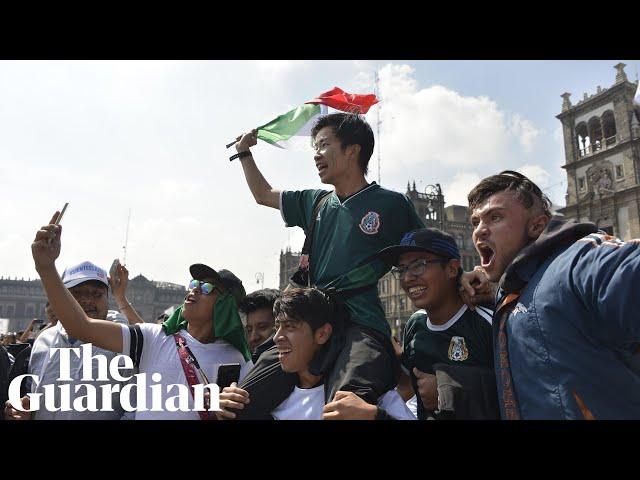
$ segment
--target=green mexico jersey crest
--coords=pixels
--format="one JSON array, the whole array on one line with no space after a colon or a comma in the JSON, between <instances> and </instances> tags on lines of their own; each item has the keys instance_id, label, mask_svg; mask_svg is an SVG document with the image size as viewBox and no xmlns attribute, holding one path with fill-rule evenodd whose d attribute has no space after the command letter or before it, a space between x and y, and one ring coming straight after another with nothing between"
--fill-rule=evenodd
<instances>
[{"instance_id":1,"label":"green mexico jersey crest","mask_svg":"<svg viewBox=\"0 0 640 480\"><path fill-rule=\"evenodd\" d=\"M310 269L315 285L323 287L350 271L383 248L399 243L403 235L409 231L425 227L409 199L403 194L382 188L374 182L342 201L333 191L319 212L314 232L313 247L310 258ZM287 226L299 226L307 233L315 201L326 191L322 190L305 190L301 191L283 191L281 199L281 212ZM347 303L353 321L390 335L390 329L378 297L377 288L373 288L349 299ZM389 269L380 262L378 278L382 277Z\"/></svg>"}]
</instances>

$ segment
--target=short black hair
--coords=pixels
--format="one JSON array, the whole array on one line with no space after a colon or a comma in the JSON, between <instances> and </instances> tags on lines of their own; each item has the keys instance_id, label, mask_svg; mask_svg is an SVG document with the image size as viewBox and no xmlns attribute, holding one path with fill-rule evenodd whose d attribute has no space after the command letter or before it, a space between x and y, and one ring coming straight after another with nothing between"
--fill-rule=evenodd
<instances>
[{"instance_id":1,"label":"short black hair","mask_svg":"<svg viewBox=\"0 0 640 480\"><path fill-rule=\"evenodd\" d=\"M260 309L266 308L273 311L274 304L280 296L280 291L276 289L271 289L267 288L267 289L258 290L247 295L240 304L238 308L241 312L247 315Z\"/></svg>"},{"instance_id":2,"label":"short black hair","mask_svg":"<svg viewBox=\"0 0 640 480\"><path fill-rule=\"evenodd\" d=\"M551 217L551 202L548 198L535 183L521 173L509 170L505 170L496 175L484 178L479 184L474 187L468 195L468 201L470 210L472 211L488 198L497 193L504 191L513 191L518 199L526 209L530 209L537 203L546 216Z\"/></svg>"},{"instance_id":3,"label":"short black hair","mask_svg":"<svg viewBox=\"0 0 640 480\"><path fill-rule=\"evenodd\" d=\"M315 287L307 287L303 288L293 288L285 291L276 301L274 305L273 312L276 319L286 314L290 319L307 322L310 326L313 332L327 323L329 323L333 326L339 322L343 322L345 318L345 311L342 305L334 300L319 289Z\"/></svg>"},{"instance_id":4,"label":"short black hair","mask_svg":"<svg viewBox=\"0 0 640 480\"><path fill-rule=\"evenodd\" d=\"M311 132L312 138L314 140L319 131L326 127L331 127L335 135L341 142L343 151L347 146L354 145L360 145L361 148L358 160L359 165L364 175L368 174L368 165L374 149L375 142L373 132L370 126L366 121L363 116L357 114L339 113L334 113L320 117Z\"/></svg>"}]
</instances>

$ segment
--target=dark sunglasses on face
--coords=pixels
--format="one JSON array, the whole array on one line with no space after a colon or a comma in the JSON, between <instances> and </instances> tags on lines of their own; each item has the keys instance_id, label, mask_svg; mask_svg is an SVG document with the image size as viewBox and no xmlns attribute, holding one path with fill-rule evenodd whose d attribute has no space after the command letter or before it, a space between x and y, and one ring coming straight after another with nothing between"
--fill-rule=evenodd
<instances>
[{"instance_id":1,"label":"dark sunglasses on face","mask_svg":"<svg viewBox=\"0 0 640 480\"><path fill-rule=\"evenodd\" d=\"M416 277L422 275L425 271L428 264L434 264L438 263L443 264L447 263L449 261L446 259L434 259L432 260L420 259L413 262L406 266L394 267L391 270L392 274L397 280L401 280L407 272Z\"/></svg>"},{"instance_id":2,"label":"dark sunglasses on face","mask_svg":"<svg viewBox=\"0 0 640 480\"><path fill-rule=\"evenodd\" d=\"M217 288L212 283L204 282L198 280L192 279L189 284L189 290L192 290L199 287L201 291L204 295L208 295L212 293Z\"/></svg>"}]
</instances>

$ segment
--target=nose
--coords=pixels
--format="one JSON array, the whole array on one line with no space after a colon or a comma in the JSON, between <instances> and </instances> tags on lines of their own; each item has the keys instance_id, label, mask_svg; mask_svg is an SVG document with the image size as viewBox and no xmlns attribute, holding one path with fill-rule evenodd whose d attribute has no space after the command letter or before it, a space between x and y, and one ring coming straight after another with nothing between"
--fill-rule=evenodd
<instances>
[{"instance_id":1,"label":"nose","mask_svg":"<svg viewBox=\"0 0 640 480\"><path fill-rule=\"evenodd\" d=\"M476 226L473 231L472 234L473 238L476 239L480 240L486 238L489 232L487 226L484 222L480 221Z\"/></svg>"},{"instance_id":2,"label":"nose","mask_svg":"<svg viewBox=\"0 0 640 480\"><path fill-rule=\"evenodd\" d=\"M284 336L282 331L282 327L281 326L275 328L274 339L274 341L277 341L277 339Z\"/></svg>"}]
</instances>

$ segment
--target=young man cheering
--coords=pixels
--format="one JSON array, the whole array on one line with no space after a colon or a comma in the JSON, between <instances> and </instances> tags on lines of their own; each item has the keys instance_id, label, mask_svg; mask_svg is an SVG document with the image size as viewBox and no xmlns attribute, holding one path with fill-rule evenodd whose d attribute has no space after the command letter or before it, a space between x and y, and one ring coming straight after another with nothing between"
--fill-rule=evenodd
<instances>
[{"instance_id":1,"label":"young man cheering","mask_svg":"<svg viewBox=\"0 0 640 480\"><path fill-rule=\"evenodd\" d=\"M188 409L168 408L173 397L167 388L160 388L160 409L137 407L135 419L209 419L208 412L195 411L193 393L196 385L217 382L217 368L220 364L237 363L241 366L240 378L252 365L243 327L238 314L237 305L246 295L240 280L228 270L216 271L203 264L191 265L190 270L193 279L190 283L190 290L184 302L163 325L139 323L132 327L98 319L87 314L64 286L56 270L55 261L60 254L61 242L61 226L53 224L57 211L49 224L40 228L32 245L32 254L47 296L61 323L70 336L110 351L130 355L141 374L147 375L147 400L157 396L152 381L163 387L171 385L189 386ZM128 315L138 316L129 304L120 308L130 308Z\"/></svg>"},{"instance_id":2,"label":"young man cheering","mask_svg":"<svg viewBox=\"0 0 640 480\"><path fill-rule=\"evenodd\" d=\"M461 299L458 292L458 280L461 274L459 249L452 235L435 228L424 228L407 233L398 245L387 247L377 255L387 263L394 266L391 271L416 308L420 309L410 317L404 329L402 363L409 372L416 393L419 419L425 419L434 416L438 418L477 419L498 418L498 411L494 380L491 317L493 312L483 307L470 310ZM451 387L455 383L460 384L461 391Z\"/></svg>"},{"instance_id":3,"label":"young man cheering","mask_svg":"<svg viewBox=\"0 0 640 480\"><path fill-rule=\"evenodd\" d=\"M294 288L287 291L275 302L274 309L277 329L274 338L282 371L296 377L296 384L290 395L270 412L273 418L279 420L361 419L389 418L408 419L415 419L395 390L388 392L381 396L378 406L368 404L351 392L338 391L335 396L335 401L325 405L326 390L330 387L325 381L324 375L317 375L310 368L314 358L327 348L335 333L344 328L345 311L329 297L316 288ZM236 415L230 408L237 412L250 404L250 396L247 391L233 385L224 389L220 397L220 406L222 411L218 414L219 418L235 419Z\"/></svg>"},{"instance_id":4,"label":"young man cheering","mask_svg":"<svg viewBox=\"0 0 640 480\"><path fill-rule=\"evenodd\" d=\"M374 146L373 132L362 116L337 113L321 117L311 132L315 148L314 160L321 182L335 187L332 192L321 190L283 191L272 188L255 164L250 148L258 143L256 130L239 137L236 146L248 185L257 203L280 210L286 226L299 226L308 234L313 224L313 243L309 258L303 258L302 267L308 267L309 284L324 288L339 280L371 258L380 249L398 242L404 233L424 226L408 198L403 194L385 189L365 178ZM351 317L345 332L345 347L339 352L335 352L337 358L331 371L327 372L319 365L313 369L318 373L327 373L328 392L327 401L331 400L338 390L352 391L369 403L374 405L383 393L396 386L394 350L390 340L391 332L378 296L377 281L389 269L381 262L371 263L373 278L367 288L361 288L345 301ZM271 403L262 401L263 411L256 413L257 403L240 414L245 418L257 418L272 410L294 385L280 378ZM273 351L266 351L256 365L256 375L269 370L272 383L277 375L272 367L278 363ZM314 219L314 210L319 207L317 215Z\"/></svg>"},{"instance_id":5,"label":"young man cheering","mask_svg":"<svg viewBox=\"0 0 640 480\"><path fill-rule=\"evenodd\" d=\"M499 281L496 312L493 319L496 375L501 416L507 419L640 419L640 374L638 351L640 343L640 297L637 293L640 280L640 240L622 241L598 231L594 223L578 223L551 216L549 200L533 182L519 172L505 171L484 179L467 195L472 212L473 240L490 281Z\"/></svg>"}]
</instances>

